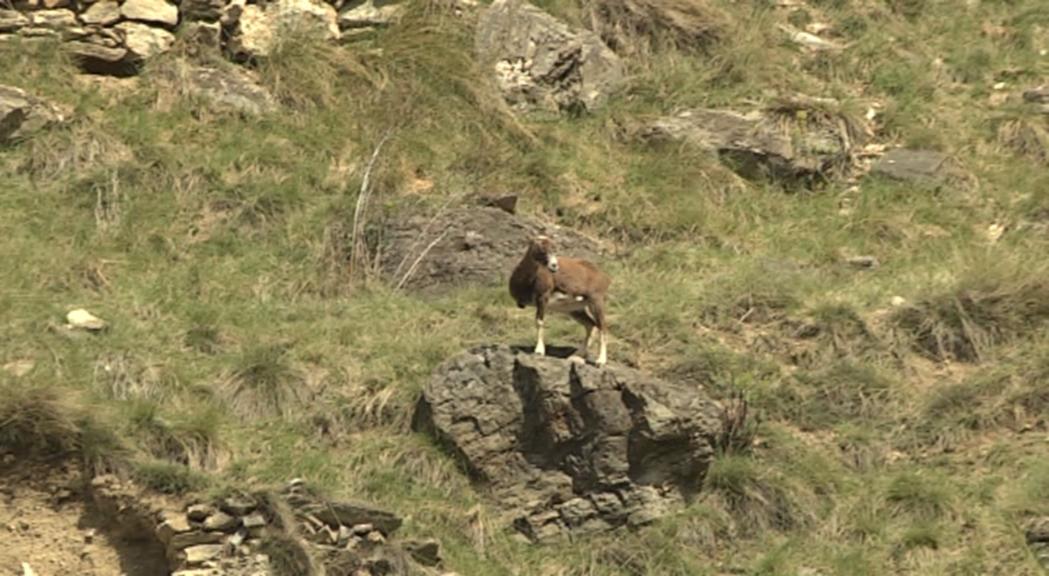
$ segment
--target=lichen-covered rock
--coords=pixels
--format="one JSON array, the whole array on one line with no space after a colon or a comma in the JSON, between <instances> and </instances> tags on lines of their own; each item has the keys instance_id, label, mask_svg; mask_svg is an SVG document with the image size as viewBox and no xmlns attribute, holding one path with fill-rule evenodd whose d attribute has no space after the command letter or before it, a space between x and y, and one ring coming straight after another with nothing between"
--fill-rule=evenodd
<instances>
[{"instance_id":1,"label":"lichen-covered rock","mask_svg":"<svg viewBox=\"0 0 1049 576\"><path fill-rule=\"evenodd\" d=\"M63 121L64 117L60 110L55 106L31 95L20 89L15 87L0 85L0 145L23 138L52 124Z\"/></svg>"},{"instance_id":2,"label":"lichen-covered rock","mask_svg":"<svg viewBox=\"0 0 1049 576\"><path fill-rule=\"evenodd\" d=\"M289 30L305 30L325 40L334 40L340 37L337 13L333 7L318 0L277 0L264 6L254 4L235 7L237 30L230 40L227 49L235 58L245 59L269 56L279 36ZM234 10L230 10L227 19L234 20Z\"/></svg>"},{"instance_id":3,"label":"lichen-covered rock","mask_svg":"<svg viewBox=\"0 0 1049 576\"><path fill-rule=\"evenodd\" d=\"M534 541L576 532L592 532L646 524L680 507L699 491L713 456L712 442L719 427L718 406L699 388L658 380L632 369L615 365L597 368L564 359L501 346L471 349L436 368L417 405L412 428L430 433L460 457L470 474L486 487L496 501L512 510L514 527Z\"/></svg>"},{"instance_id":4,"label":"lichen-covered rock","mask_svg":"<svg viewBox=\"0 0 1049 576\"><path fill-rule=\"evenodd\" d=\"M214 112L254 115L272 112L277 108L276 103L268 91L257 83L247 70L233 65L217 67L192 65L180 61L181 65L173 65L158 73L158 81L180 95L199 99Z\"/></svg>"},{"instance_id":5,"label":"lichen-covered rock","mask_svg":"<svg viewBox=\"0 0 1049 576\"><path fill-rule=\"evenodd\" d=\"M637 131L642 140L651 142L668 141L683 142L716 153L741 175L750 178L768 178L778 180L794 180L826 175L833 171L850 165L856 137L845 120L827 115L822 122L796 122L773 112L761 110L746 112L711 109L693 109L652 121Z\"/></svg>"},{"instance_id":6,"label":"lichen-covered rock","mask_svg":"<svg viewBox=\"0 0 1049 576\"><path fill-rule=\"evenodd\" d=\"M592 110L600 106L611 92L621 86L625 79L623 62L593 32L572 28L524 0L495 0L481 15L478 21L475 46L477 54L494 76L505 99L517 110Z\"/></svg>"}]
</instances>

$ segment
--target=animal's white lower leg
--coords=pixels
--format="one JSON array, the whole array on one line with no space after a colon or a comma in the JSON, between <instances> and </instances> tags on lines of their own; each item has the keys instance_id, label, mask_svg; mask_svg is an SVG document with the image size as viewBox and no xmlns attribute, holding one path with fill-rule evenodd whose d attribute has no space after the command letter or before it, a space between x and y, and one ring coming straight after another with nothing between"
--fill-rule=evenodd
<instances>
[{"instance_id":1,"label":"animal's white lower leg","mask_svg":"<svg viewBox=\"0 0 1049 576\"><path fill-rule=\"evenodd\" d=\"M537 338L537 343L535 347L535 354L540 355L545 355L544 330L544 320L536 320Z\"/></svg>"},{"instance_id":2,"label":"animal's white lower leg","mask_svg":"<svg viewBox=\"0 0 1049 576\"><path fill-rule=\"evenodd\" d=\"M607 347L606 334L604 330L600 330L599 339L600 350L598 358L596 362L597 366L604 366L607 362Z\"/></svg>"}]
</instances>

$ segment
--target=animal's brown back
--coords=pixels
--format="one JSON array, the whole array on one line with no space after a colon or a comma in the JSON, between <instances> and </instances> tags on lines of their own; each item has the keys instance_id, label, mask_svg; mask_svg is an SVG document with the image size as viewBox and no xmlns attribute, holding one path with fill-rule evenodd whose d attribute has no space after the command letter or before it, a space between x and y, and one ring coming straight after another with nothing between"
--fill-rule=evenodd
<instances>
[{"instance_id":1,"label":"animal's brown back","mask_svg":"<svg viewBox=\"0 0 1049 576\"><path fill-rule=\"evenodd\" d=\"M592 263L583 259L567 257L558 257L560 269L554 276L555 282L555 289L562 292L581 295L588 295L606 292L611 283L611 278Z\"/></svg>"}]
</instances>

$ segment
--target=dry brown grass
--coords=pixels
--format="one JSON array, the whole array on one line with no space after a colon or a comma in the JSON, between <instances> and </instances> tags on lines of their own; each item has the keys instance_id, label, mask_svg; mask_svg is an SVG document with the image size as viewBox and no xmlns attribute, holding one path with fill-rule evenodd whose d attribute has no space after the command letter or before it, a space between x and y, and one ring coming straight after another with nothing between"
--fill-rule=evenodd
<instances>
[{"instance_id":1,"label":"dry brown grass","mask_svg":"<svg viewBox=\"0 0 1049 576\"><path fill-rule=\"evenodd\" d=\"M674 49L690 52L702 50L721 38L727 21L725 15L705 0L588 0L585 4L585 13L589 16L591 28L616 52L628 56L643 55L655 50Z\"/></svg>"}]
</instances>

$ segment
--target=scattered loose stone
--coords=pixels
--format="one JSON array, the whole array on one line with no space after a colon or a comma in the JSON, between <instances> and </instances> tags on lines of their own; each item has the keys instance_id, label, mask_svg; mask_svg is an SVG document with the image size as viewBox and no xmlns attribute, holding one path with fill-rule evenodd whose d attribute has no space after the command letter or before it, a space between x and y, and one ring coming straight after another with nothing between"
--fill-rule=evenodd
<instances>
[{"instance_id":1,"label":"scattered loose stone","mask_svg":"<svg viewBox=\"0 0 1049 576\"><path fill-rule=\"evenodd\" d=\"M403 547L411 556L415 561L424 566L435 567L441 564L442 560L440 554L440 543L434 539L429 539L420 541L407 541L403 543Z\"/></svg>"},{"instance_id":2,"label":"scattered loose stone","mask_svg":"<svg viewBox=\"0 0 1049 576\"><path fill-rule=\"evenodd\" d=\"M168 547L174 550L179 550L202 545L208 545L221 543L224 537L223 533L217 532L193 531L174 535L169 542Z\"/></svg>"},{"instance_id":3,"label":"scattered loose stone","mask_svg":"<svg viewBox=\"0 0 1049 576\"><path fill-rule=\"evenodd\" d=\"M352 531L354 535L364 536L373 531L374 531L374 526L371 524L361 524L353 526Z\"/></svg>"},{"instance_id":4,"label":"scattered loose stone","mask_svg":"<svg viewBox=\"0 0 1049 576\"><path fill-rule=\"evenodd\" d=\"M257 505L256 501L248 496L244 495L235 495L226 498L222 501L220 506L221 510L230 514L238 516L243 516L252 512L256 509Z\"/></svg>"},{"instance_id":5,"label":"scattered loose stone","mask_svg":"<svg viewBox=\"0 0 1049 576\"><path fill-rule=\"evenodd\" d=\"M195 504L197 505L192 505L187 508L187 516L191 521L202 522L216 512L212 506L205 504Z\"/></svg>"},{"instance_id":6,"label":"scattered loose stone","mask_svg":"<svg viewBox=\"0 0 1049 576\"><path fill-rule=\"evenodd\" d=\"M80 329L91 331L99 331L103 329L107 326L106 322L83 309L76 309L67 313L66 319L70 327Z\"/></svg>"},{"instance_id":7,"label":"scattered loose stone","mask_svg":"<svg viewBox=\"0 0 1049 576\"><path fill-rule=\"evenodd\" d=\"M259 512L242 517L242 522L244 527L249 530L261 528L266 526L266 520Z\"/></svg>"},{"instance_id":8,"label":"scattered loose stone","mask_svg":"<svg viewBox=\"0 0 1049 576\"><path fill-rule=\"evenodd\" d=\"M192 565L198 565L210 560L212 560L220 556L222 552L222 545L206 544L189 547L184 550L187 564Z\"/></svg>"},{"instance_id":9,"label":"scattered loose stone","mask_svg":"<svg viewBox=\"0 0 1049 576\"><path fill-rule=\"evenodd\" d=\"M368 534L366 539L370 543L374 544L378 544L385 543L386 539L381 532L373 531Z\"/></svg>"},{"instance_id":10,"label":"scattered loose stone","mask_svg":"<svg viewBox=\"0 0 1049 576\"><path fill-rule=\"evenodd\" d=\"M34 361L27 359L22 359L9 362L3 366L3 370L15 378L21 378L30 372L36 366Z\"/></svg>"},{"instance_id":11,"label":"scattered loose stone","mask_svg":"<svg viewBox=\"0 0 1049 576\"><path fill-rule=\"evenodd\" d=\"M876 269L880 264L877 258L873 256L863 255L865 256L857 256L851 257L846 260L849 265L861 269Z\"/></svg>"},{"instance_id":12,"label":"scattered loose stone","mask_svg":"<svg viewBox=\"0 0 1049 576\"><path fill-rule=\"evenodd\" d=\"M237 518L221 512L218 512L204 519L203 526L205 529L210 531L231 532L238 528L239 522Z\"/></svg>"}]
</instances>

